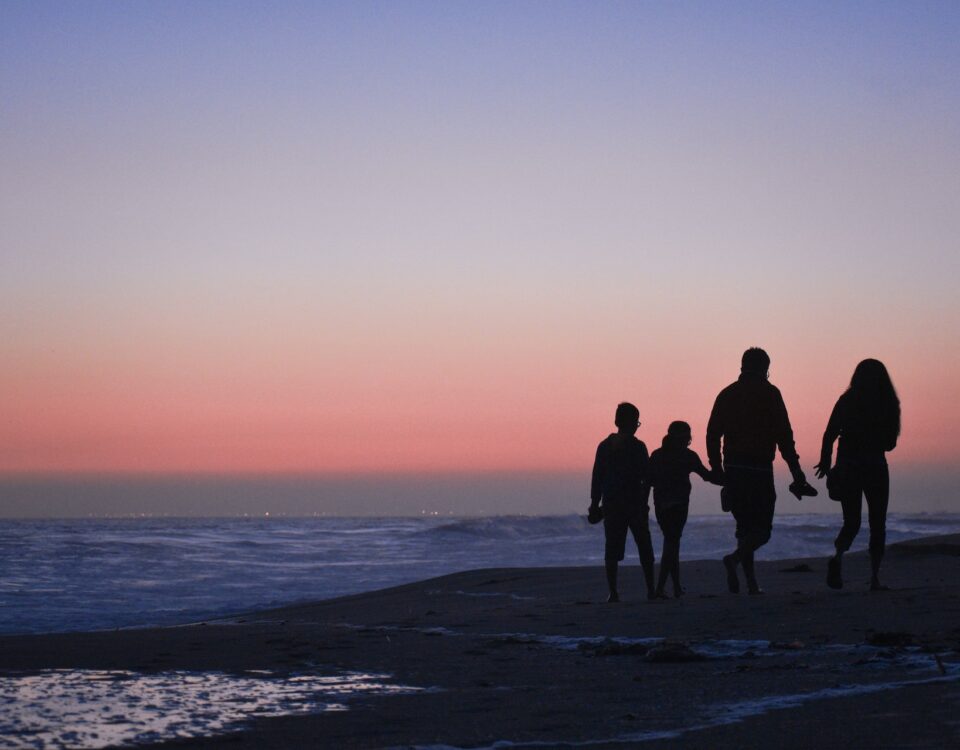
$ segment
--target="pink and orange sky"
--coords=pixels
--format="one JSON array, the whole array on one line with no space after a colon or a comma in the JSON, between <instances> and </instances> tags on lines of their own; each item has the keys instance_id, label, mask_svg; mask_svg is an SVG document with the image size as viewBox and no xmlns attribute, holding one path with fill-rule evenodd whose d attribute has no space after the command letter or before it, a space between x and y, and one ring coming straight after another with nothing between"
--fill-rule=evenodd
<instances>
[{"instance_id":1,"label":"pink and orange sky","mask_svg":"<svg viewBox=\"0 0 960 750\"><path fill-rule=\"evenodd\" d=\"M904 403L899 465L954 468L960 457L960 301L960 8L954 3L518 3L30 3L0 5L0 472L386 472L586 469L620 399L641 408L641 437L655 447L672 419L690 421L699 452L712 399L737 373L742 349L762 345L772 356L771 378L785 394L805 467L810 473L828 413L859 359L876 356L887 364Z\"/></svg>"}]
</instances>

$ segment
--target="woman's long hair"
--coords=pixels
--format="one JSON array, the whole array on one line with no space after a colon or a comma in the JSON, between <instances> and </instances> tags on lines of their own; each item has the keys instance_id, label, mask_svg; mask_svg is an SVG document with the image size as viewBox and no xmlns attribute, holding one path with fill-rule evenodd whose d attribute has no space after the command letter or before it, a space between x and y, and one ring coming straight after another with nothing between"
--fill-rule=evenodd
<instances>
[{"instance_id":1,"label":"woman's long hair","mask_svg":"<svg viewBox=\"0 0 960 750\"><path fill-rule=\"evenodd\" d=\"M865 359L858 364L853 374L847 393L850 398L852 410L851 418L863 429L873 432L890 449L895 446L900 433L901 421L900 401L888 372L883 363L875 359Z\"/></svg>"}]
</instances>

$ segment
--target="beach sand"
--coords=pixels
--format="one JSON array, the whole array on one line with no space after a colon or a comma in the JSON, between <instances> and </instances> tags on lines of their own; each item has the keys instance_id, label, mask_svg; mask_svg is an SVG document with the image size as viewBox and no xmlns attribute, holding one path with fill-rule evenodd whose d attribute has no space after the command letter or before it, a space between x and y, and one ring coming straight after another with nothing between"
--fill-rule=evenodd
<instances>
[{"instance_id":1,"label":"beach sand","mask_svg":"<svg viewBox=\"0 0 960 750\"><path fill-rule=\"evenodd\" d=\"M917 540L889 547L882 574L891 592L868 592L868 560L862 552L845 557L843 591L825 587L825 559L757 562L764 596L729 595L720 561L682 562L687 595L679 600L647 602L637 566L622 568L621 604L607 604L602 568L495 569L465 572L381 591L182 627L0 638L0 671L26 673L52 669L130 670L150 675L182 670L247 675L258 669L285 676L344 670L390 675L388 682L425 689L395 696L366 694L345 699L347 710L251 719L227 734L166 742L166 746L243 748L520 747L701 747L705 748L960 747L960 535Z\"/></svg>"}]
</instances>

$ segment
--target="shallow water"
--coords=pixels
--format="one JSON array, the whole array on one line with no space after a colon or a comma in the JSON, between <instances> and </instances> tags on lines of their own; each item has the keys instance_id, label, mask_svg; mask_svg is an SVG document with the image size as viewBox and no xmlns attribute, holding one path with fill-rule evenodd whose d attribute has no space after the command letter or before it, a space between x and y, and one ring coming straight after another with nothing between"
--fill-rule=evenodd
<instances>
[{"instance_id":1,"label":"shallow water","mask_svg":"<svg viewBox=\"0 0 960 750\"><path fill-rule=\"evenodd\" d=\"M410 693L419 689L391 684L385 675L349 673L334 675L274 675L268 672L252 672L242 677L216 672L175 671L146 674L129 671L69 670L46 670L30 674L0 676L0 748L99 748L118 745L145 744L177 738L203 737L239 729L252 718L343 710L347 710L350 700L360 695Z\"/></svg>"},{"instance_id":2,"label":"shallow water","mask_svg":"<svg viewBox=\"0 0 960 750\"><path fill-rule=\"evenodd\" d=\"M184 623L258 609L361 592L475 568L582 565L602 564L603 531L576 515L543 517L425 518L357 518L86 519L0 522L0 633L55 632ZM771 542L760 551L760 560L827 555L839 526L838 515L778 515ZM718 559L733 543L733 522L728 516L693 516L685 529L681 552L684 559ZM892 514L888 521L888 542L927 535L960 532L960 515ZM863 549L868 536L864 529L853 549ZM652 523L654 546L659 550L660 534Z\"/></svg>"},{"instance_id":3,"label":"shallow water","mask_svg":"<svg viewBox=\"0 0 960 750\"><path fill-rule=\"evenodd\" d=\"M37 672L0 674L0 748L99 748L114 745L138 745L179 738L200 737L240 730L253 718L349 710L350 703L359 696L408 694L425 690L442 690L443 686L413 687L392 683L387 675L355 672L323 673L277 673L260 670L237 674L217 672L171 671L155 673L94 670L45 670ZM608 656L610 647L641 647L630 652L640 665L670 651L667 661L703 660L723 674L754 670L804 670L831 684L804 692L764 695L735 702L705 704L682 725L591 740L558 743L573 746L629 745L661 738L676 737L779 710L795 708L810 702L898 689L908 686L960 680L960 668L955 655L941 659L915 646L892 648L862 644L827 644L781 643L764 640L696 639L677 644L656 636L565 636L527 632L472 633L458 629L345 625L341 627L361 631L411 631L443 637L461 637L550 649L561 659L575 651ZM489 748L556 746L559 740L515 742L505 738ZM423 746L435 750L448 746Z\"/></svg>"}]
</instances>

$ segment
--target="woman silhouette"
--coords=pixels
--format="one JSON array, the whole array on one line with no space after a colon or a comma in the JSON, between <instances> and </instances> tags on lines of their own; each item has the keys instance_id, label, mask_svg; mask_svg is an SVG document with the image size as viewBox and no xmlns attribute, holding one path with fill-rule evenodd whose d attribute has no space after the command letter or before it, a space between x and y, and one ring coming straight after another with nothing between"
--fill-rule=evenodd
<instances>
[{"instance_id":1,"label":"woman silhouette","mask_svg":"<svg viewBox=\"0 0 960 750\"><path fill-rule=\"evenodd\" d=\"M830 496L841 501L843 516L843 526L835 541L836 554L828 560L827 584L832 588L842 588L841 557L850 547L860 528L862 513L862 497L866 498L870 530L871 590L884 590L878 576L885 545L885 526L889 495L889 475L885 453L895 448L900 430L900 402L884 363L874 359L865 359L857 365L848 388L837 400L823 437L820 463L815 467L818 478L827 476ZM831 468L833 442L839 437L837 463Z\"/></svg>"}]
</instances>

